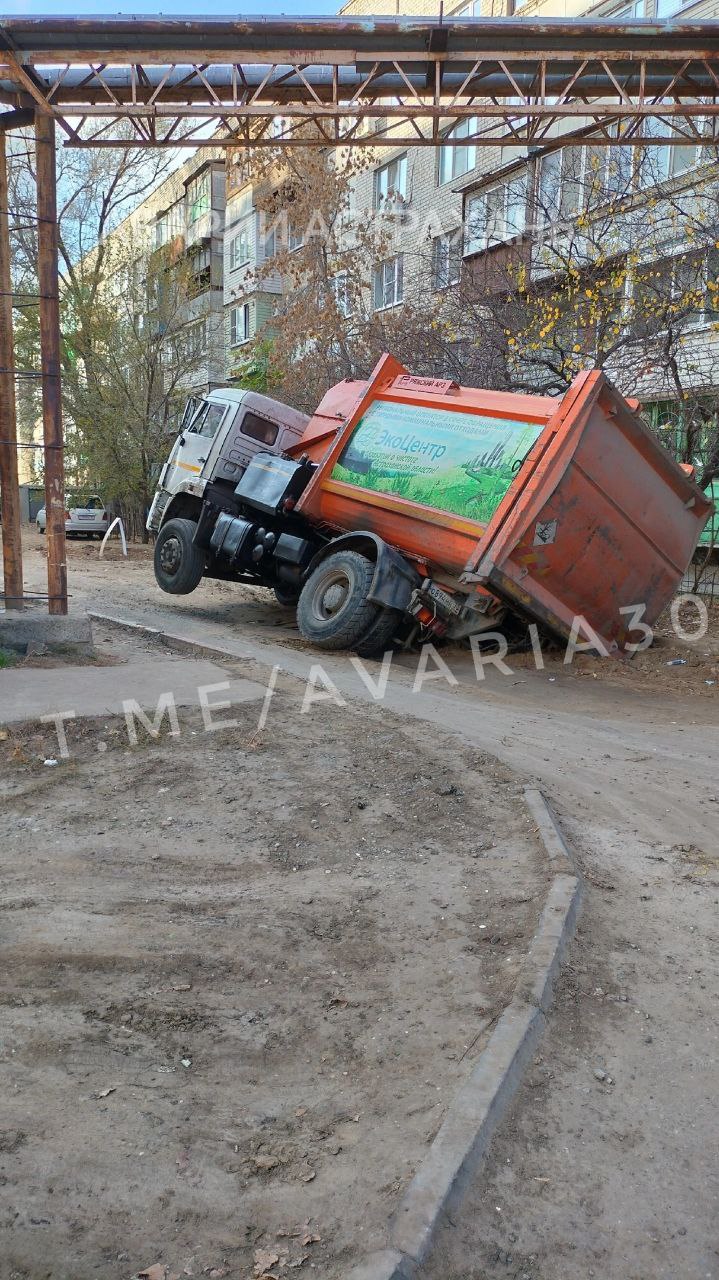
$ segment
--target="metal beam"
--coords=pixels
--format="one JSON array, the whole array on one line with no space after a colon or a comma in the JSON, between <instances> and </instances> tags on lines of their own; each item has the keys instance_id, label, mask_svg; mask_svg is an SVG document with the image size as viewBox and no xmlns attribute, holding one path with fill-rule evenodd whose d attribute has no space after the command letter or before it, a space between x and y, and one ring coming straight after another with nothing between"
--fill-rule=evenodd
<instances>
[{"instance_id":1,"label":"metal beam","mask_svg":"<svg viewBox=\"0 0 719 1280\"><path fill-rule=\"evenodd\" d=\"M382 18L328 19L0 19L0 101L22 108L31 102L52 114L70 136L71 145L92 141L92 118L104 121L102 145L127 142L113 123L131 121L138 134L137 145L181 146L184 120L201 119L220 131L223 119L241 117L238 133L249 147L272 145L261 125L279 115L313 122L323 144L368 147L424 145L417 132L428 133L431 145L448 145L447 130L458 120L477 119L469 139L478 145L549 146L549 127L561 121L603 124L610 118L715 119L719 113L719 23L471 19L451 22L429 18ZM373 125L378 119L390 126L404 119L407 129L389 138ZM76 115L87 120L80 137L67 118ZM484 120L504 126L500 136L486 133ZM661 146L665 140L654 134L636 145ZM160 121L173 131L173 139L163 140ZM281 145L308 145L305 139L296 138ZM258 126L256 138L245 125L252 121Z\"/></svg>"},{"instance_id":2,"label":"metal beam","mask_svg":"<svg viewBox=\"0 0 719 1280\"><path fill-rule=\"evenodd\" d=\"M38 110L35 117L37 168L38 264L45 469L47 560L49 613L66 614L68 610L67 584L63 434L61 388L57 200L55 138L55 125L52 117Z\"/></svg>"},{"instance_id":3,"label":"metal beam","mask_svg":"<svg viewBox=\"0 0 719 1280\"><path fill-rule=\"evenodd\" d=\"M0 129L0 498L2 502L2 524L4 599L5 609L22 609L23 583L21 520L18 481L18 461L14 357L12 288L9 227L9 209L6 140L5 132Z\"/></svg>"},{"instance_id":4,"label":"metal beam","mask_svg":"<svg viewBox=\"0 0 719 1280\"><path fill-rule=\"evenodd\" d=\"M126 140L107 139L66 141L64 147L83 149L106 148L139 149L150 146L157 149L215 148L220 149L241 147L248 150L279 149L325 149L329 146L349 146L342 136L305 138L290 137L278 139L248 139L238 133L220 139L216 137L190 140L174 137L166 141L161 140L143 141L138 138ZM437 147L437 140L431 137L419 138L415 133L375 135L370 138L353 141L352 146L366 145L378 149L393 149ZM519 138L511 134L496 134L491 138L472 139L473 145L484 148L526 148L531 145L535 151L556 149L557 141L556 135L537 141ZM647 141L642 135L623 138L604 137L596 135L582 136L582 145L601 147L630 147L647 150ZM651 146L687 146L688 137L652 135ZM576 140L576 134L566 134L565 143L572 146ZM716 140L707 139L705 144L717 145ZM453 143L443 145L462 145Z\"/></svg>"}]
</instances>

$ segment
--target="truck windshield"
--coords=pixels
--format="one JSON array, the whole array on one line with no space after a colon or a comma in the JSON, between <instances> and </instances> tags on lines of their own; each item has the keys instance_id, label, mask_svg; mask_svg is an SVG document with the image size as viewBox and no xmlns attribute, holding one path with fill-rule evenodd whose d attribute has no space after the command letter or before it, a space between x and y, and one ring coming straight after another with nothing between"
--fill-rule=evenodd
<instances>
[{"instance_id":1,"label":"truck windshield","mask_svg":"<svg viewBox=\"0 0 719 1280\"><path fill-rule=\"evenodd\" d=\"M191 424L205 406L206 402L200 396L191 396L188 400L184 410L180 427L180 432L192 429Z\"/></svg>"},{"instance_id":2,"label":"truck windshield","mask_svg":"<svg viewBox=\"0 0 719 1280\"><path fill-rule=\"evenodd\" d=\"M184 430L209 438L213 438L224 416L226 406L208 402L201 402L199 410Z\"/></svg>"}]
</instances>

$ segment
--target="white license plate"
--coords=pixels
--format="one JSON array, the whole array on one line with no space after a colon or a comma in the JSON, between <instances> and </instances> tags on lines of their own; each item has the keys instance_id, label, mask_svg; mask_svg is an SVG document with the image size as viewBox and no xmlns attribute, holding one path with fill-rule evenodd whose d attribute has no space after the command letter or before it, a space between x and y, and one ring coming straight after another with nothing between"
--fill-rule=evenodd
<instances>
[{"instance_id":1,"label":"white license plate","mask_svg":"<svg viewBox=\"0 0 719 1280\"><path fill-rule=\"evenodd\" d=\"M461 613L461 604L456 603L454 599L446 592L432 583L427 589L427 594L448 612L455 615Z\"/></svg>"}]
</instances>

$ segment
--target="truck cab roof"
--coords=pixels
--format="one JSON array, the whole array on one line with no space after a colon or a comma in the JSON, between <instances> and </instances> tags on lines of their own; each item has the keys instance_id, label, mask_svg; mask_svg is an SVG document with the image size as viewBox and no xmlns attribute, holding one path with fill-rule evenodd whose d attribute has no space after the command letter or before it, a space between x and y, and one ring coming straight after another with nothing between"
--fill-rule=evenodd
<instances>
[{"instance_id":1,"label":"truck cab roof","mask_svg":"<svg viewBox=\"0 0 719 1280\"><path fill-rule=\"evenodd\" d=\"M303 432L310 419L307 415L279 401L248 389L234 388L217 388L202 397L211 402L227 404L228 403L242 404L253 411L299 433Z\"/></svg>"}]
</instances>

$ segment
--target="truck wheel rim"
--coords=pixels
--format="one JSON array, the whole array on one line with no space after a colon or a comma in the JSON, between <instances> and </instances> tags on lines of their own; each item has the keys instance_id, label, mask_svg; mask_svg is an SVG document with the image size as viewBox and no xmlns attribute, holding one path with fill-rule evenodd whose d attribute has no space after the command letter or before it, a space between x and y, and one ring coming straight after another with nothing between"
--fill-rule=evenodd
<instances>
[{"instance_id":1,"label":"truck wheel rim","mask_svg":"<svg viewBox=\"0 0 719 1280\"><path fill-rule=\"evenodd\" d=\"M322 582L313 600L313 611L318 619L322 621L329 621L337 616L346 604L350 589L350 583L347 573L338 571Z\"/></svg>"},{"instance_id":2,"label":"truck wheel rim","mask_svg":"<svg viewBox=\"0 0 719 1280\"><path fill-rule=\"evenodd\" d=\"M178 570L180 566L182 555L181 547L178 537L172 536L165 541L160 549L160 553L159 557L162 570L168 574L175 574Z\"/></svg>"}]
</instances>

